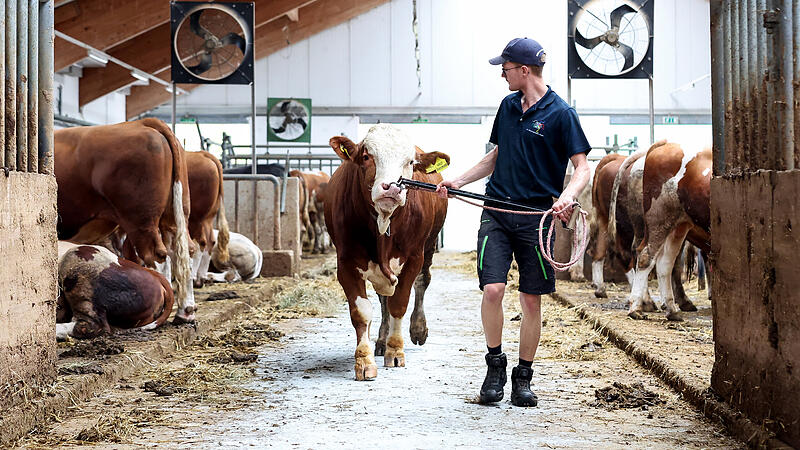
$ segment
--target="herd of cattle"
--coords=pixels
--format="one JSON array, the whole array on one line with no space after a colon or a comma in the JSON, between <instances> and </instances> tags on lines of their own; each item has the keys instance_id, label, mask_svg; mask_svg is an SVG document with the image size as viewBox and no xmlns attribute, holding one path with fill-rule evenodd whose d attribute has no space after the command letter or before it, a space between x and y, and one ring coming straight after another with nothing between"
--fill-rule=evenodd
<instances>
[{"instance_id":1,"label":"herd of cattle","mask_svg":"<svg viewBox=\"0 0 800 450\"><path fill-rule=\"evenodd\" d=\"M59 285L57 336L91 337L120 328L152 329L164 323L177 302L176 323L195 321L196 306L193 289L208 281L230 282L255 278L260 274L264 254L247 238L228 229L223 201L223 169L218 160L207 152L186 152L166 124L153 118L123 124L58 130L55 134L55 170L58 186ZM400 177L436 184L442 179L433 163L450 158L441 152L424 152L397 128L379 123L357 144L342 135L330 138L330 145L343 162L331 177L322 172L289 172L300 180L300 218L309 250L324 253L331 244L337 251L337 275L348 302L351 320L356 332L355 378L362 381L378 376L374 355L384 355L384 366L404 366L405 358L401 325L414 287L415 301L409 329L413 344L423 345L428 335L422 298L431 280L430 268L438 236L446 217L447 201L427 192L400 189L397 182ZM647 288L649 274L654 266L667 319L680 320L678 309L686 311L696 308L683 292L680 270L674 267L686 239L706 256L710 249L709 203L711 151L687 152L678 145L662 141L629 157L611 154L598 163L589 192L593 211L591 230L592 276L598 298L605 296L603 270L605 258L625 268L631 287L629 316L640 320L642 312L657 310ZM368 339L373 311L365 289L368 280L380 297L382 320L374 352ZM257 171L282 175L283 167L259 165ZM234 169L249 174L251 167Z\"/></svg>"}]
</instances>

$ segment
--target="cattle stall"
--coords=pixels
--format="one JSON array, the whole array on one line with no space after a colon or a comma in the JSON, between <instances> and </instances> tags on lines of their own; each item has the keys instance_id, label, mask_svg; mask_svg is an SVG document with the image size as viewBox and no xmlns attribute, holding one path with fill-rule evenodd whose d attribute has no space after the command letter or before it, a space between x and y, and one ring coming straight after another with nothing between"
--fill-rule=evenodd
<instances>
[{"instance_id":1,"label":"cattle stall","mask_svg":"<svg viewBox=\"0 0 800 450\"><path fill-rule=\"evenodd\" d=\"M27 391L55 377L55 353L54 322L56 290L56 183L53 171L53 119L52 96L53 74L53 2L49 0L0 0L0 84L0 171L0 249L4 262L0 268L0 399L0 409L26 399Z\"/></svg>"},{"instance_id":2,"label":"cattle stall","mask_svg":"<svg viewBox=\"0 0 800 450\"><path fill-rule=\"evenodd\" d=\"M800 220L798 201L800 186L800 142L796 139L800 133L800 53L800 8L796 1L749 0L745 1L711 0L713 146L714 164L711 185L711 225L713 238L711 276L713 291L715 358L712 385L715 392L791 445L800 447L800 410L797 406L800 390L800 312L797 308L797 293L800 286L800 269L795 261L798 235L792 229Z\"/></svg>"}]
</instances>

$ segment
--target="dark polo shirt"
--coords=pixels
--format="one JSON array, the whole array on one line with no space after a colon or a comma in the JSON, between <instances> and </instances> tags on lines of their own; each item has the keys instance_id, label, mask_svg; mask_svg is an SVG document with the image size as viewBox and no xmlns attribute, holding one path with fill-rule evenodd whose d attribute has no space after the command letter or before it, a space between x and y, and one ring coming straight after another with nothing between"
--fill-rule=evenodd
<instances>
[{"instance_id":1,"label":"dark polo shirt","mask_svg":"<svg viewBox=\"0 0 800 450\"><path fill-rule=\"evenodd\" d=\"M532 204L552 203L551 197L558 197L562 191L567 164L571 156L580 153L588 153L591 148L583 132L576 112L548 86L547 92L538 102L523 113L521 104L522 92L511 93L503 100L494 121L490 142L498 145L498 154L494 170L489 180L486 191L488 196L519 201Z\"/></svg>"}]
</instances>

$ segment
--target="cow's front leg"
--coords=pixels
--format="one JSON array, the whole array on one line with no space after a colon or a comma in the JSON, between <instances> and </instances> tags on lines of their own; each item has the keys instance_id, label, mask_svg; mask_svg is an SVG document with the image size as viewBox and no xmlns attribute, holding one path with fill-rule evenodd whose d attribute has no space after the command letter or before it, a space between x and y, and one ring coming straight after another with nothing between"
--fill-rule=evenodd
<instances>
[{"instance_id":1,"label":"cow's front leg","mask_svg":"<svg viewBox=\"0 0 800 450\"><path fill-rule=\"evenodd\" d=\"M378 338L375 345L375 356L383 356L385 353L386 342L389 328L389 314L387 304L387 297L379 294L378 295L381 307L381 325L380 325Z\"/></svg>"},{"instance_id":2,"label":"cow's front leg","mask_svg":"<svg viewBox=\"0 0 800 450\"><path fill-rule=\"evenodd\" d=\"M397 286L393 295L387 298L387 307L389 314L388 320L389 324L388 336L386 342L386 350L384 356L384 366L389 367L405 367L404 341L402 335L402 320L407 310L412 285L417 277L422 265L421 263L422 259L421 254L420 257L408 259L399 277Z\"/></svg>"},{"instance_id":3,"label":"cow's front leg","mask_svg":"<svg viewBox=\"0 0 800 450\"><path fill-rule=\"evenodd\" d=\"M367 299L365 282L351 265L339 259L337 273L338 279L345 292L347 298L351 321L356 334L355 366L354 364L355 379L359 381L371 380L377 377L377 366L370 346L369 333L373 314L371 302Z\"/></svg>"}]
</instances>

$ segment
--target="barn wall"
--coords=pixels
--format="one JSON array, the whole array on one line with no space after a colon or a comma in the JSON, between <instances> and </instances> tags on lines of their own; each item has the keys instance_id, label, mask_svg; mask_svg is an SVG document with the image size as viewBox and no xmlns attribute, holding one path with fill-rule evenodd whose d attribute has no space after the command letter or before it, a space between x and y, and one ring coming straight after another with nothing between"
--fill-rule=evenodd
<instances>
[{"instance_id":1,"label":"barn wall","mask_svg":"<svg viewBox=\"0 0 800 450\"><path fill-rule=\"evenodd\" d=\"M35 386L52 378L55 374L55 300L57 295L56 284L56 179L49 175L15 172L5 176L0 173L0 252L3 256L3 262L0 266L0 409L10 402L16 400L13 395L22 385Z\"/></svg>"},{"instance_id":2,"label":"barn wall","mask_svg":"<svg viewBox=\"0 0 800 450\"><path fill-rule=\"evenodd\" d=\"M800 211L797 200L800 196L800 171L761 171L737 176L719 177L712 179L712 236L725 236L725 240L712 238L712 271L714 336L716 360L712 376L712 388L727 401L776 432L785 442L800 448L800 409L797 404L800 394L800 311L797 300L800 289L800 267L797 263L797 243L800 235L792 230L800 221Z\"/></svg>"},{"instance_id":3,"label":"barn wall","mask_svg":"<svg viewBox=\"0 0 800 450\"><path fill-rule=\"evenodd\" d=\"M714 177L711 182L712 268L711 272L716 361L712 377L712 388L725 399L790 445L800 448L800 408L796 405L800 394L800 315L797 304L800 270L796 260L798 238L793 230L799 219L800 170L796 170L800 157L798 142L800 107L799 103L800 55L795 50L800 43L800 7L797 2L764 0L745 2L712 0L710 4L714 154Z\"/></svg>"}]
</instances>

